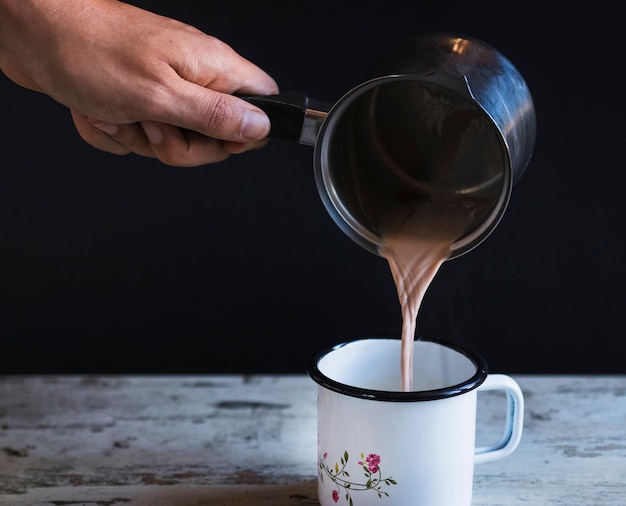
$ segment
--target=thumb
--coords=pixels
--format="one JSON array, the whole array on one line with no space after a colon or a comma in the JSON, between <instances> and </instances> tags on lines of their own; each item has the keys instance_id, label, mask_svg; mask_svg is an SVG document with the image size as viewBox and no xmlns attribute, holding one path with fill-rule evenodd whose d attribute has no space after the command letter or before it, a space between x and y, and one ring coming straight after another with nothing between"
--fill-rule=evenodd
<instances>
[{"instance_id":1,"label":"thumb","mask_svg":"<svg viewBox=\"0 0 626 506\"><path fill-rule=\"evenodd\" d=\"M187 89L178 100L177 111L172 111L175 116L164 121L201 133L209 137L228 141L245 142L261 140L269 134L271 126L268 116L259 108L235 96L188 83Z\"/></svg>"}]
</instances>

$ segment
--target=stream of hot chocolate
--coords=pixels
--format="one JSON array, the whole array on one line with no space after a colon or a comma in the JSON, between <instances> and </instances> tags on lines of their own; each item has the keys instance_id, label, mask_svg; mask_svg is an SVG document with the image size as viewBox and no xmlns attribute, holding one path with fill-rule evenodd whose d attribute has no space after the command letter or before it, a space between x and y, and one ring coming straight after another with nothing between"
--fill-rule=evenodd
<instances>
[{"instance_id":1,"label":"stream of hot chocolate","mask_svg":"<svg viewBox=\"0 0 626 506\"><path fill-rule=\"evenodd\" d=\"M427 289L444 261L450 257L452 244L464 233L473 215L472 209L465 205L435 204L428 202L411 211L407 218L386 229L383 235L383 245L378 252L388 261L396 287L402 311L402 337L400 365L403 391L411 391L413 387L413 351L418 312Z\"/></svg>"}]
</instances>

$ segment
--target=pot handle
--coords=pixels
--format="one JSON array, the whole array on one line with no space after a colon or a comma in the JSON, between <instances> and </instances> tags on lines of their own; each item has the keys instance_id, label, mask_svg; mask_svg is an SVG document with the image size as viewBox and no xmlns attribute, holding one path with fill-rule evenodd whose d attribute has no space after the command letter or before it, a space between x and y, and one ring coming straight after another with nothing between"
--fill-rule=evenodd
<instances>
[{"instance_id":1,"label":"pot handle","mask_svg":"<svg viewBox=\"0 0 626 506\"><path fill-rule=\"evenodd\" d=\"M258 107L268 115L271 123L270 138L279 138L297 142L301 141L304 122L308 104L308 98L305 93L295 92L286 92L273 95L256 95L236 94L234 95Z\"/></svg>"}]
</instances>

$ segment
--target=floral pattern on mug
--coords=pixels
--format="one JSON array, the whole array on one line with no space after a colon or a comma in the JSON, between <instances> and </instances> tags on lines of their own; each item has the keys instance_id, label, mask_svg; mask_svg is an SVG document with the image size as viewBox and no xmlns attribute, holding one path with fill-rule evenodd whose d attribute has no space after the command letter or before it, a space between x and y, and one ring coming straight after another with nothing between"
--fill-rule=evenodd
<instances>
[{"instance_id":1,"label":"floral pattern on mug","mask_svg":"<svg viewBox=\"0 0 626 506\"><path fill-rule=\"evenodd\" d=\"M328 453L324 452L323 456L319 459L320 478L322 482L325 476L331 479L337 488L332 490L331 495L333 502L338 503L342 489L345 494L345 499L349 506L354 506L354 503L351 492L373 491L373 493L377 493L379 498L389 497L389 493L383 490L384 486L398 485L392 477L383 478L380 467L381 461L381 457L377 454L371 453L366 456L363 452L360 455L361 459L357 463L363 471L366 479L365 483L353 481L347 468L349 457L348 451L344 451L343 457L331 467L328 463Z\"/></svg>"}]
</instances>

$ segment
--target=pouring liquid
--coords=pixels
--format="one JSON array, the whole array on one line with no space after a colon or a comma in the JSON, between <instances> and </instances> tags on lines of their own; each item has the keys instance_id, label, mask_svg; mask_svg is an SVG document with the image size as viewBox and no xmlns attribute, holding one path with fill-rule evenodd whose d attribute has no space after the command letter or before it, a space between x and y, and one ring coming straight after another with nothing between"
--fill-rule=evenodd
<instances>
[{"instance_id":1,"label":"pouring liquid","mask_svg":"<svg viewBox=\"0 0 626 506\"><path fill-rule=\"evenodd\" d=\"M391 81L361 95L337 121L327 154L332 166L343 169L329 176L333 189L332 195L340 195L339 206L349 218L380 238L377 253L388 260L402 309L402 337L401 370L403 391L413 390L413 351L418 312L427 289L444 261L451 257L455 243L486 220L497 204L505 184L503 168L505 164L500 142L491 120L479 107L449 89L435 84L412 80Z\"/></svg>"},{"instance_id":2,"label":"pouring liquid","mask_svg":"<svg viewBox=\"0 0 626 506\"><path fill-rule=\"evenodd\" d=\"M413 391L413 351L418 312L426 292L443 262L450 257L452 245L464 232L484 203L477 199L461 198L441 199L424 201L406 209L406 214L385 227L383 235L383 243L378 252L388 261L397 290L403 320L402 325L400 366L403 391Z\"/></svg>"}]
</instances>

